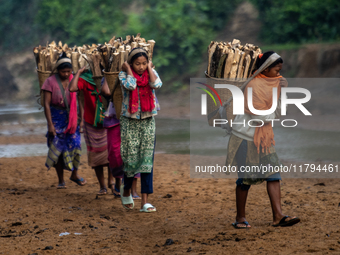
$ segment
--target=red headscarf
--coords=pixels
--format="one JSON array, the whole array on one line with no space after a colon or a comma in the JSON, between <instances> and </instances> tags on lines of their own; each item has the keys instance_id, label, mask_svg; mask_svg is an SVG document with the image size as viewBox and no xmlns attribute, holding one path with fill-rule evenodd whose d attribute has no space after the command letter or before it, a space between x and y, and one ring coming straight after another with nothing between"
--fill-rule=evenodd
<instances>
[{"instance_id":1,"label":"red headscarf","mask_svg":"<svg viewBox=\"0 0 340 255\"><path fill-rule=\"evenodd\" d=\"M137 81L137 87L134 91L130 91L129 102L129 112L132 114L138 111L138 89L139 91L139 96L141 108L142 113L143 112L152 112L155 106L154 103L154 98L151 87L150 88L149 81L149 75L148 70L145 70L142 75L143 76L139 76L132 68L132 72Z\"/></svg>"}]
</instances>

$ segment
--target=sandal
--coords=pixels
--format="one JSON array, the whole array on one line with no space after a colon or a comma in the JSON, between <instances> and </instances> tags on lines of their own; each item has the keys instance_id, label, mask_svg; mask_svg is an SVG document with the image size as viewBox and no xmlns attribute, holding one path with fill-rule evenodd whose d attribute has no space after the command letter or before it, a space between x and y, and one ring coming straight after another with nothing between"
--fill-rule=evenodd
<instances>
[{"instance_id":1,"label":"sandal","mask_svg":"<svg viewBox=\"0 0 340 255\"><path fill-rule=\"evenodd\" d=\"M134 199L132 200L140 200L142 198L140 196L136 195L131 197Z\"/></svg>"},{"instance_id":2,"label":"sandal","mask_svg":"<svg viewBox=\"0 0 340 255\"><path fill-rule=\"evenodd\" d=\"M149 203L145 203L147 204L144 204L142 209L140 209L140 212L144 212L148 213L152 212L156 212L156 208L151 204ZM149 210L150 209L152 210Z\"/></svg>"},{"instance_id":3,"label":"sandal","mask_svg":"<svg viewBox=\"0 0 340 255\"><path fill-rule=\"evenodd\" d=\"M236 229L249 229L252 227L248 227L249 225L250 224L246 221L240 222L234 221L236 222L232 223L232 226ZM241 224L246 225L245 227L243 226L241 226L243 227L237 226Z\"/></svg>"},{"instance_id":4,"label":"sandal","mask_svg":"<svg viewBox=\"0 0 340 255\"><path fill-rule=\"evenodd\" d=\"M123 195L124 189L124 185L122 184L120 188L121 197L121 201L124 208L127 209L132 210L134 207L134 202L132 198L131 193L129 197L124 197ZM132 207L131 208L126 206L128 204L132 204Z\"/></svg>"},{"instance_id":5,"label":"sandal","mask_svg":"<svg viewBox=\"0 0 340 255\"><path fill-rule=\"evenodd\" d=\"M291 219L286 221L286 219L290 217L291 216L284 216L280 221L278 224L275 224L271 226L276 227L282 226L281 227L291 226L301 221L300 220L298 217L295 217Z\"/></svg>"},{"instance_id":6,"label":"sandal","mask_svg":"<svg viewBox=\"0 0 340 255\"><path fill-rule=\"evenodd\" d=\"M61 183L63 184L58 184L57 189L66 189L67 188L65 182Z\"/></svg>"},{"instance_id":7,"label":"sandal","mask_svg":"<svg viewBox=\"0 0 340 255\"><path fill-rule=\"evenodd\" d=\"M76 179L71 179L70 177L70 180L74 182L78 185L80 186L84 186L87 182L86 180L81 177L82 178Z\"/></svg>"},{"instance_id":8,"label":"sandal","mask_svg":"<svg viewBox=\"0 0 340 255\"><path fill-rule=\"evenodd\" d=\"M107 193L107 189L105 188L104 188L100 189L100 191L96 194L100 196L102 195L106 195Z\"/></svg>"},{"instance_id":9,"label":"sandal","mask_svg":"<svg viewBox=\"0 0 340 255\"><path fill-rule=\"evenodd\" d=\"M112 184L109 185L110 190L111 188L112 193L115 197L120 198L121 194L120 196L120 192L116 185L112 183ZM111 187L114 186L114 188Z\"/></svg>"}]
</instances>

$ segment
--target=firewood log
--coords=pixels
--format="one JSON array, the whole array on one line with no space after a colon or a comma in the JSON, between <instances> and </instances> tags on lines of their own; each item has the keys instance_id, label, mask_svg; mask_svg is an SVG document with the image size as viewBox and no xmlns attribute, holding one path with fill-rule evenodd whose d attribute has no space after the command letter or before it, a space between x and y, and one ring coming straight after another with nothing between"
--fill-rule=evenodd
<instances>
[{"instance_id":1,"label":"firewood log","mask_svg":"<svg viewBox=\"0 0 340 255\"><path fill-rule=\"evenodd\" d=\"M108 44L113 45L114 45L115 37L116 36L113 36L108 43Z\"/></svg>"},{"instance_id":2,"label":"firewood log","mask_svg":"<svg viewBox=\"0 0 340 255\"><path fill-rule=\"evenodd\" d=\"M78 58L79 60L79 53L77 52L72 52L71 56L71 60L72 64L73 73L77 73L79 69Z\"/></svg>"},{"instance_id":3,"label":"firewood log","mask_svg":"<svg viewBox=\"0 0 340 255\"><path fill-rule=\"evenodd\" d=\"M253 60L252 63L251 72L253 72L255 68L256 61L259 54L261 54L261 49L258 48L255 52L254 50Z\"/></svg>"},{"instance_id":4,"label":"firewood log","mask_svg":"<svg viewBox=\"0 0 340 255\"><path fill-rule=\"evenodd\" d=\"M242 52L241 50L241 54L238 67L237 70L237 80L241 79L243 78L244 68L243 61L244 63L245 54L246 56L245 52Z\"/></svg>"},{"instance_id":5,"label":"firewood log","mask_svg":"<svg viewBox=\"0 0 340 255\"><path fill-rule=\"evenodd\" d=\"M79 68L83 68L88 62L86 60L87 58L85 54L80 54L78 61L79 67Z\"/></svg>"},{"instance_id":6,"label":"firewood log","mask_svg":"<svg viewBox=\"0 0 340 255\"><path fill-rule=\"evenodd\" d=\"M249 68L251 60L251 58L249 54L250 53L248 53L245 58L245 62L244 73L243 78L245 79L249 77Z\"/></svg>"},{"instance_id":7,"label":"firewood log","mask_svg":"<svg viewBox=\"0 0 340 255\"><path fill-rule=\"evenodd\" d=\"M208 75L212 76L211 75L211 68L212 62L211 64L212 60L212 57L216 49L217 45L217 43L213 42L211 42L210 46L209 44L208 53L208 67L207 69Z\"/></svg>"},{"instance_id":8,"label":"firewood log","mask_svg":"<svg viewBox=\"0 0 340 255\"><path fill-rule=\"evenodd\" d=\"M93 72L93 76L100 76L102 75L101 66L100 68L101 57L98 51L96 51L96 53L95 51L93 55L92 53L92 59L94 68Z\"/></svg>"},{"instance_id":9,"label":"firewood log","mask_svg":"<svg viewBox=\"0 0 340 255\"><path fill-rule=\"evenodd\" d=\"M233 61L234 61L234 50L231 48L229 48L228 51L228 56L226 60L225 65L224 71L223 78L228 78L230 77L230 73Z\"/></svg>"},{"instance_id":10,"label":"firewood log","mask_svg":"<svg viewBox=\"0 0 340 255\"><path fill-rule=\"evenodd\" d=\"M149 40L147 41L150 46L149 49L150 47L149 56L150 60L152 61L153 54L155 42L154 40Z\"/></svg>"},{"instance_id":11,"label":"firewood log","mask_svg":"<svg viewBox=\"0 0 340 255\"><path fill-rule=\"evenodd\" d=\"M225 75L223 73L225 65L225 61L228 56L228 48L224 45L222 56L220 59L217 70L216 75L217 78L221 78Z\"/></svg>"},{"instance_id":12,"label":"firewood log","mask_svg":"<svg viewBox=\"0 0 340 255\"><path fill-rule=\"evenodd\" d=\"M50 53L46 53L45 58L45 71L52 71L51 58L51 57Z\"/></svg>"},{"instance_id":13,"label":"firewood log","mask_svg":"<svg viewBox=\"0 0 340 255\"><path fill-rule=\"evenodd\" d=\"M237 48L235 50L233 63L232 64L229 78L233 80L237 77L237 70L241 55L241 51Z\"/></svg>"},{"instance_id":14,"label":"firewood log","mask_svg":"<svg viewBox=\"0 0 340 255\"><path fill-rule=\"evenodd\" d=\"M119 66L119 64L120 54L116 52L117 53L113 53L112 56L113 60L112 61L110 72L116 72L120 70L121 66Z\"/></svg>"},{"instance_id":15,"label":"firewood log","mask_svg":"<svg viewBox=\"0 0 340 255\"><path fill-rule=\"evenodd\" d=\"M120 51L119 54L119 67L120 69L125 61L125 51Z\"/></svg>"},{"instance_id":16,"label":"firewood log","mask_svg":"<svg viewBox=\"0 0 340 255\"><path fill-rule=\"evenodd\" d=\"M215 77L216 77L216 72L218 68L220 58L221 58L223 51L223 44L218 44L214 53L212 57L211 66L210 72L211 72L210 76Z\"/></svg>"},{"instance_id":17,"label":"firewood log","mask_svg":"<svg viewBox=\"0 0 340 255\"><path fill-rule=\"evenodd\" d=\"M43 50L39 52L39 64L38 64L40 72L41 71L45 71L45 55Z\"/></svg>"}]
</instances>

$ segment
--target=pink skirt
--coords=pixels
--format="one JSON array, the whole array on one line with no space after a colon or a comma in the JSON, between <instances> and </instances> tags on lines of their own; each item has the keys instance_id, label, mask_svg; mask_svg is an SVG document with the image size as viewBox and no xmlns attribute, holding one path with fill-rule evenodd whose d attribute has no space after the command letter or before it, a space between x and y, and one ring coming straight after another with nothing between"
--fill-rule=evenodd
<instances>
[{"instance_id":1,"label":"pink skirt","mask_svg":"<svg viewBox=\"0 0 340 255\"><path fill-rule=\"evenodd\" d=\"M120 148L121 143L120 128L120 124L107 128L107 140L108 156L109 166L114 177L115 178L123 178L124 174L123 169L123 162L121 157Z\"/></svg>"}]
</instances>

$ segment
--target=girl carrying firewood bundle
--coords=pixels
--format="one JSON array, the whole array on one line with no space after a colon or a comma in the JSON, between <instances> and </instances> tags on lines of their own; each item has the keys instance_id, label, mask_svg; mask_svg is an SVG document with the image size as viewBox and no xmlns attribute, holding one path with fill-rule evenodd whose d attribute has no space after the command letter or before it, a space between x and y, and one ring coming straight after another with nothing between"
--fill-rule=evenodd
<instances>
[{"instance_id":1,"label":"girl carrying firewood bundle","mask_svg":"<svg viewBox=\"0 0 340 255\"><path fill-rule=\"evenodd\" d=\"M228 151L226 165L237 165L239 169L239 177L236 183L236 205L237 211L236 220L232 225L236 228L241 228L248 229L250 226L246 219L245 209L248 192L250 185L262 183L263 181L267 181L267 192L269 196L271 204L273 216L273 221L272 226L276 227L281 226L291 226L299 222L300 218L287 216L282 213L281 204L281 191L280 182L281 178L280 173L255 174L246 172L242 174L242 170L247 166L280 166L281 164L274 148L275 143L274 139L274 135L270 120L280 118L281 106L280 92L282 87L288 86L287 82L280 74L282 67L283 61L281 57L272 50L258 56L256 64L256 75L248 84L245 89L245 98L247 98L248 88L252 88L253 105L255 109L262 110L266 110L270 109L273 101L273 96L272 92L273 88L277 88L278 105L276 111L269 115L255 115L250 112L247 100L245 100L245 114L236 116L234 121L238 123L251 121L252 119L261 120L264 125L259 124L257 127L251 126L234 125L228 144Z\"/></svg>"},{"instance_id":2,"label":"girl carrying firewood bundle","mask_svg":"<svg viewBox=\"0 0 340 255\"><path fill-rule=\"evenodd\" d=\"M141 173L141 192L142 196L140 212L155 212L156 208L147 201L149 194L153 193L153 158L155 146L155 121L154 116L157 115L157 107L154 90L161 87L162 83L157 73L152 67L152 63L149 59L146 51L142 48L134 48L130 53L127 61L122 66L123 71L119 73L119 78L123 93L122 111L120 119L121 137L121 154L124 165L124 185L121 186L121 198L124 209L133 209L134 203L131 193L131 189L135 174Z\"/></svg>"}]
</instances>

